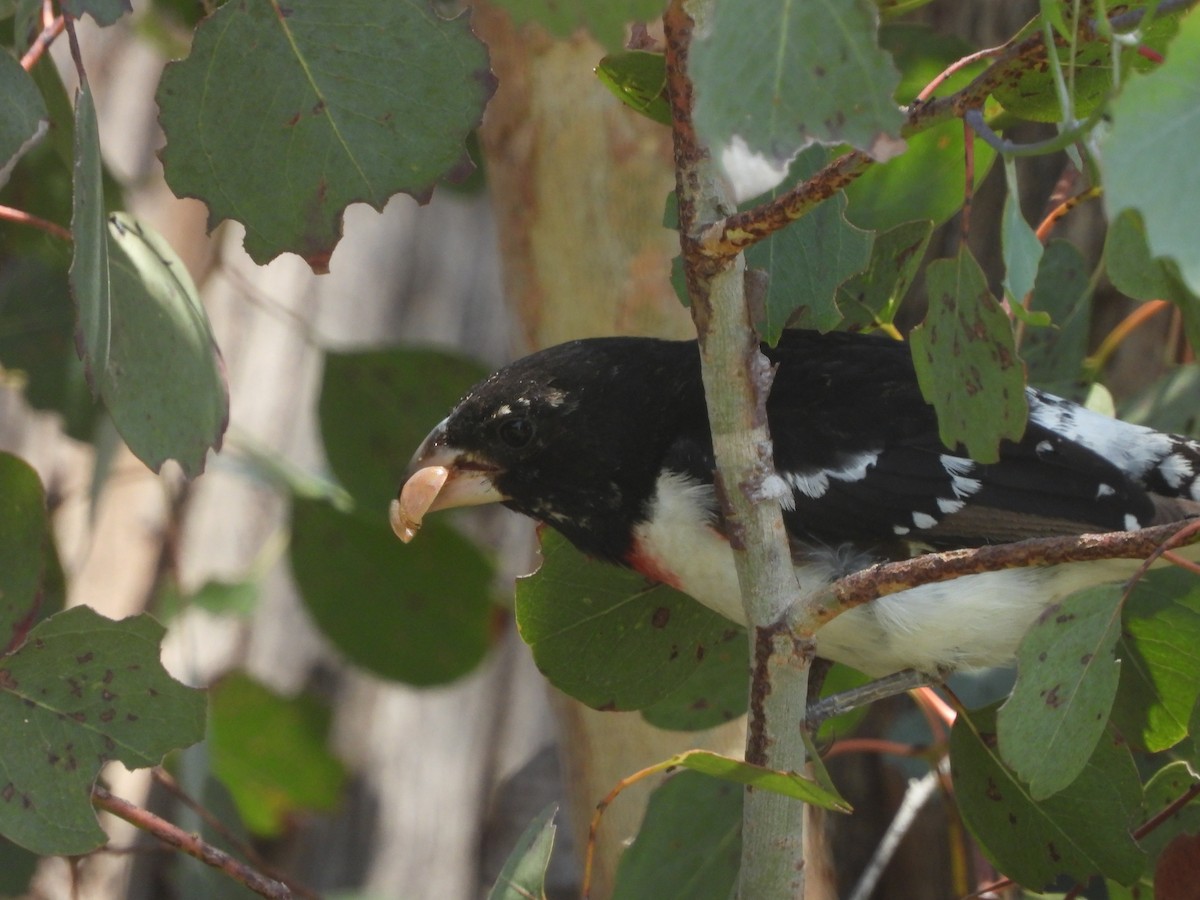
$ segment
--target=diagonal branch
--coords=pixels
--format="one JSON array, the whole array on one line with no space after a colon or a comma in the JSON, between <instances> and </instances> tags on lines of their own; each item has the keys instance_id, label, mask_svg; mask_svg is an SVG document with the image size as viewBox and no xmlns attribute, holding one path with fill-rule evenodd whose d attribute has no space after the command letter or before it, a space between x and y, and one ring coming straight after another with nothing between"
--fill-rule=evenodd
<instances>
[{"instance_id":1,"label":"diagonal branch","mask_svg":"<svg viewBox=\"0 0 1200 900\"><path fill-rule=\"evenodd\" d=\"M148 811L110 793L107 789L98 785L92 788L92 801L94 805L148 832L169 846L177 849L226 874L252 891L272 900L290 900L293 892L285 885L266 877L230 855L206 842L197 835L186 832L171 823Z\"/></svg>"},{"instance_id":2,"label":"diagonal branch","mask_svg":"<svg viewBox=\"0 0 1200 900\"><path fill-rule=\"evenodd\" d=\"M1135 531L1033 539L1005 544L927 554L910 559L879 564L845 577L821 590L814 597L817 623L823 624L849 609L898 592L922 585L952 580L961 576L1015 568L1112 559L1144 559L1151 561L1170 549L1200 541L1200 522L1191 522L1181 526L1176 523Z\"/></svg>"}]
</instances>

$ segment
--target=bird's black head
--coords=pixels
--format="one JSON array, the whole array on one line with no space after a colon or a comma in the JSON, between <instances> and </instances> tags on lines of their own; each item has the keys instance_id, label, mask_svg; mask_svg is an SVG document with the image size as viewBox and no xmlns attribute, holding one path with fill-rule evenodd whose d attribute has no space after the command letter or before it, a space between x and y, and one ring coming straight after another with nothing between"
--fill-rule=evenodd
<instances>
[{"instance_id":1,"label":"bird's black head","mask_svg":"<svg viewBox=\"0 0 1200 900\"><path fill-rule=\"evenodd\" d=\"M587 552L616 561L627 551L631 528L649 499L668 444L690 429L708 435L695 343L632 338L600 338L567 343L530 355L497 372L473 388L419 448L410 468L410 482L433 465L450 471L429 509L496 501L554 527Z\"/></svg>"}]
</instances>

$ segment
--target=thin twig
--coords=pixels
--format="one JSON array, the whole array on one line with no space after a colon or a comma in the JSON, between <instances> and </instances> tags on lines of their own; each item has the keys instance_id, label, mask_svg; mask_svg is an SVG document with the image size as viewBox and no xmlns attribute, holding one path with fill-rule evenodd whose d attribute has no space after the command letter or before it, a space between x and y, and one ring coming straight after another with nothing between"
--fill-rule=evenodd
<instances>
[{"instance_id":1,"label":"thin twig","mask_svg":"<svg viewBox=\"0 0 1200 900\"><path fill-rule=\"evenodd\" d=\"M930 99L939 86L950 77L965 68L984 59L994 58L1003 54L1009 45L1006 44L984 49L968 55L952 63L928 83L915 98L917 103L922 103Z\"/></svg>"},{"instance_id":2,"label":"thin twig","mask_svg":"<svg viewBox=\"0 0 1200 900\"><path fill-rule=\"evenodd\" d=\"M809 705L807 715L810 729L814 730L827 720L844 714L866 705L930 684L939 677L909 669L871 681L864 685L834 694Z\"/></svg>"},{"instance_id":3,"label":"thin twig","mask_svg":"<svg viewBox=\"0 0 1200 900\"><path fill-rule=\"evenodd\" d=\"M1037 239L1044 244L1047 240L1050 233L1060 220L1076 207L1082 203L1100 196L1102 190L1098 187L1091 187L1063 201L1048 213L1035 231Z\"/></svg>"},{"instance_id":4,"label":"thin twig","mask_svg":"<svg viewBox=\"0 0 1200 900\"><path fill-rule=\"evenodd\" d=\"M67 242L72 242L73 238L69 230L60 225L27 212L0 204L0 219L27 225L37 228L51 235Z\"/></svg>"},{"instance_id":5,"label":"thin twig","mask_svg":"<svg viewBox=\"0 0 1200 900\"><path fill-rule=\"evenodd\" d=\"M164 843L226 874L249 889L270 900L291 900L293 894L286 885L266 877L224 851L209 844L196 835L188 833L154 814L110 793L107 789L97 785L92 790L93 804L151 834Z\"/></svg>"},{"instance_id":6,"label":"thin twig","mask_svg":"<svg viewBox=\"0 0 1200 900\"><path fill-rule=\"evenodd\" d=\"M918 813L936 793L939 783L939 768L948 766L948 758L943 758L940 763L920 779L910 779L904 797L889 826L850 896L848 900L866 900L874 891L884 871L902 840L912 827Z\"/></svg>"},{"instance_id":7,"label":"thin twig","mask_svg":"<svg viewBox=\"0 0 1200 900\"><path fill-rule=\"evenodd\" d=\"M1136 531L1031 539L1014 543L926 554L911 559L879 564L845 577L823 589L818 596L818 623L823 624L846 610L913 587L950 580L966 575L1017 568L1109 559L1148 559L1147 566L1163 552L1180 545L1175 540L1190 544L1200 538L1196 533L1200 523L1174 523Z\"/></svg>"},{"instance_id":8,"label":"thin twig","mask_svg":"<svg viewBox=\"0 0 1200 900\"><path fill-rule=\"evenodd\" d=\"M47 25L41 31L33 41L21 59L20 64L26 72L31 71L52 43L63 31L65 27L65 17L60 15L56 17Z\"/></svg>"},{"instance_id":9,"label":"thin twig","mask_svg":"<svg viewBox=\"0 0 1200 900\"><path fill-rule=\"evenodd\" d=\"M871 753L904 757L920 757L929 752L929 748L890 740L875 738L848 738L834 742L829 750L822 754L822 760L827 761L836 757L853 753Z\"/></svg>"},{"instance_id":10,"label":"thin twig","mask_svg":"<svg viewBox=\"0 0 1200 900\"><path fill-rule=\"evenodd\" d=\"M153 779L196 815L210 828L263 874L289 886L296 895L307 900L319 900L319 895L314 891L298 883L288 875L280 872L266 861L253 846L240 838L230 828L209 810L189 795L170 773L158 765L151 770Z\"/></svg>"}]
</instances>

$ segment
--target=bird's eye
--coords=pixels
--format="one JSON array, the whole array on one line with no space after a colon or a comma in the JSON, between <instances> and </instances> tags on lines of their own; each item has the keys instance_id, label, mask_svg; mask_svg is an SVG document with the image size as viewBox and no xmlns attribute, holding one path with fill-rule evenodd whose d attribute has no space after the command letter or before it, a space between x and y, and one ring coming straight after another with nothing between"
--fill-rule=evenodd
<instances>
[{"instance_id":1,"label":"bird's eye","mask_svg":"<svg viewBox=\"0 0 1200 900\"><path fill-rule=\"evenodd\" d=\"M527 446L533 438L535 430L533 424L527 419L519 416L505 419L498 427L498 433L500 438L505 444L514 449L521 449Z\"/></svg>"}]
</instances>

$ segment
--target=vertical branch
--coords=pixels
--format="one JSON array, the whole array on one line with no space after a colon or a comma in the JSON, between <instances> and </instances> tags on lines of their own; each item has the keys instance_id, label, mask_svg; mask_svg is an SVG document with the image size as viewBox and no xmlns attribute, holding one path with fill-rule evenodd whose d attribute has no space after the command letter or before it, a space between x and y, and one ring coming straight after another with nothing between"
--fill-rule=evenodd
<instances>
[{"instance_id":1,"label":"vertical branch","mask_svg":"<svg viewBox=\"0 0 1200 900\"><path fill-rule=\"evenodd\" d=\"M705 255L698 237L704 226L736 211L724 177L696 136L691 120L692 86L686 71L693 22L678 0L673 0L664 18L667 50L667 89L672 108L681 245L701 356L701 365L717 467L716 482L733 547L751 641L752 677L746 757L748 761L784 770L803 771L806 757L799 723L803 722L812 640L797 637L780 618L798 594L776 487L783 487L775 472L765 404L773 374L761 353L746 295L744 258L740 255ZM802 803L773 794L746 789L740 897L803 896Z\"/></svg>"}]
</instances>

